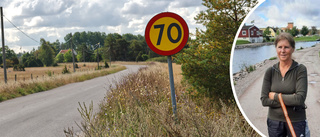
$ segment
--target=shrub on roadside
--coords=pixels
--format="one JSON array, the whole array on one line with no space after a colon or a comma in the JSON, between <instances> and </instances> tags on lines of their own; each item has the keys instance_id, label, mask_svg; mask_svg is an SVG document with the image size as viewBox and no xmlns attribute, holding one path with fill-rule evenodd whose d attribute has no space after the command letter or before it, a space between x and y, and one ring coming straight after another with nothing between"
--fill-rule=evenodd
<instances>
[{"instance_id":1,"label":"shrub on roadside","mask_svg":"<svg viewBox=\"0 0 320 137\"><path fill-rule=\"evenodd\" d=\"M78 124L84 136L258 136L241 115L235 104L228 106L221 102L222 108L217 110L209 101L209 99L205 98L194 100L184 93L185 87L176 82L177 114L176 118L172 113L170 90L168 77L161 66L156 66L146 69L142 69L137 73L128 76L114 86L116 87L110 91L100 106L100 111L96 114L93 113L93 107L92 103L88 105L79 103L80 107L78 110L84 121ZM64 130L66 136L74 136L74 131L70 128Z\"/></svg>"},{"instance_id":2,"label":"shrub on roadside","mask_svg":"<svg viewBox=\"0 0 320 137\"><path fill-rule=\"evenodd\" d=\"M62 74L65 74L70 73L66 66L66 64L63 70L62 69Z\"/></svg>"},{"instance_id":3,"label":"shrub on roadside","mask_svg":"<svg viewBox=\"0 0 320 137\"><path fill-rule=\"evenodd\" d=\"M105 60L104 65L105 63L104 67L106 68L109 68L109 66L107 62Z\"/></svg>"},{"instance_id":4,"label":"shrub on roadside","mask_svg":"<svg viewBox=\"0 0 320 137\"><path fill-rule=\"evenodd\" d=\"M24 65L20 64L16 65L13 66L13 71L25 71L25 69Z\"/></svg>"}]
</instances>

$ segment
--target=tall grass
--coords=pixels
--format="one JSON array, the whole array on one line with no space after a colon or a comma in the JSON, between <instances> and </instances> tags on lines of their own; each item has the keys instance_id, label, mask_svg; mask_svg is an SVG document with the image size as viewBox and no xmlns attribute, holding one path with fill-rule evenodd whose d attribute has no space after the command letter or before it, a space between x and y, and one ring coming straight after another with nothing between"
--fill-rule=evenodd
<instances>
[{"instance_id":1,"label":"tall grass","mask_svg":"<svg viewBox=\"0 0 320 137\"><path fill-rule=\"evenodd\" d=\"M125 69L125 66L121 66L117 66L112 68L100 70L92 71L85 71L68 74L53 75L52 73L48 71L48 76L35 78L33 80L19 81L17 82L13 81L8 81L8 84L0 83L0 102L17 97L39 92L55 88L66 84L83 81L86 80L105 75L114 73Z\"/></svg>"},{"instance_id":2,"label":"tall grass","mask_svg":"<svg viewBox=\"0 0 320 137\"><path fill-rule=\"evenodd\" d=\"M181 82L176 82L177 114L176 119L172 113L168 75L164 67L160 65L155 65L148 68L140 70L138 73L127 76L124 80L116 84L115 88L111 90L100 105L100 111L94 115L92 105L80 104L79 112L83 118L82 122L78 124L81 130L83 135L88 136L258 136L241 115L235 104L227 106L220 101L222 108L215 108L209 100L205 98L197 99L191 99L185 91L187 89L179 83ZM72 128L69 128L64 131L67 136L76 136Z\"/></svg>"}]
</instances>

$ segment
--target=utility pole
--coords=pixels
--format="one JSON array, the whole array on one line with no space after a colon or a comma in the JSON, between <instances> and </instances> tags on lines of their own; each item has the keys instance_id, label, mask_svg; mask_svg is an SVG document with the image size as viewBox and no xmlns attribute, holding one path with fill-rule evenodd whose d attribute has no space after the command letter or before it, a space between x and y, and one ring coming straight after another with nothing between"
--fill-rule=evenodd
<instances>
[{"instance_id":1,"label":"utility pole","mask_svg":"<svg viewBox=\"0 0 320 137\"><path fill-rule=\"evenodd\" d=\"M73 72L75 72L75 61L74 52L72 40L72 32L71 34L71 40L70 38L71 45L72 51L71 49L73 61Z\"/></svg>"},{"instance_id":2,"label":"utility pole","mask_svg":"<svg viewBox=\"0 0 320 137\"><path fill-rule=\"evenodd\" d=\"M97 54L97 59L98 69L99 71L99 52L100 42L98 43Z\"/></svg>"},{"instance_id":3,"label":"utility pole","mask_svg":"<svg viewBox=\"0 0 320 137\"><path fill-rule=\"evenodd\" d=\"M2 32L1 30L2 38L2 47L3 61L4 76L4 80L6 84L7 82L7 78L6 63L6 56L5 47L4 32L3 17L3 9L4 8L0 7L1 15L1 28Z\"/></svg>"}]
</instances>

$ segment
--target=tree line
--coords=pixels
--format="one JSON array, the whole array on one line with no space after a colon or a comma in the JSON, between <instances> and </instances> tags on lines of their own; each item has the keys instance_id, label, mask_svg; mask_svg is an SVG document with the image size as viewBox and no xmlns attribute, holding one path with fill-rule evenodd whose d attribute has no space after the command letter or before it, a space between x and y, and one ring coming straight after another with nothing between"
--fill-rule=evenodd
<instances>
[{"instance_id":1,"label":"tree line","mask_svg":"<svg viewBox=\"0 0 320 137\"><path fill-rule=\"evenodd\" d=\"M117 33L111 33L107 34L103 32L89 32L84 31L82 32L75 32L74 34L70 33L64 37L65 42L60 42L58 39L54 42L47 41L41 37L40 41L40 45L38 49L34 49L30 51L17 54L11 49L5 46L6 54L6 62L8 67L12 67L19 64L28 67L56 66L57 63L68 62L72 62L72 49L74 49L75 57L76 62L96 62L97 60L102 61L144 61L151 58L160 56L150 50L147 45L144 36L140 35L136 35L129 33L121 35ZM1 57L0 65L3 65L2 58L2 48L0 53ZM58 53L62 50L69 50L64 53Z\"/></svg>"}]
</instances>

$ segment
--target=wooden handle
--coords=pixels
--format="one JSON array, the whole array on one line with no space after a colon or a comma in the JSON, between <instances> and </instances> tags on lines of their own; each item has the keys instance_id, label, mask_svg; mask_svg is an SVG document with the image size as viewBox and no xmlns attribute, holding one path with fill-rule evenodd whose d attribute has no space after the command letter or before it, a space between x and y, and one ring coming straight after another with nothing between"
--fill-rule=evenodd
<instances>
[{"instance_id":1,"label":"wooden handle","mask_svg":"<svg viewBox=\"0 0 320 137\"><path fill-rule=\"evenodd\" d=\"M285 105L283 101L282 94L280 93L279 92L278 96L282 109L284 113L284 115L286 119L287 123L291 133L292 137L296 137L296 135L290 119L288 115L288 113Z\"/></svg>"}]
</instances>

